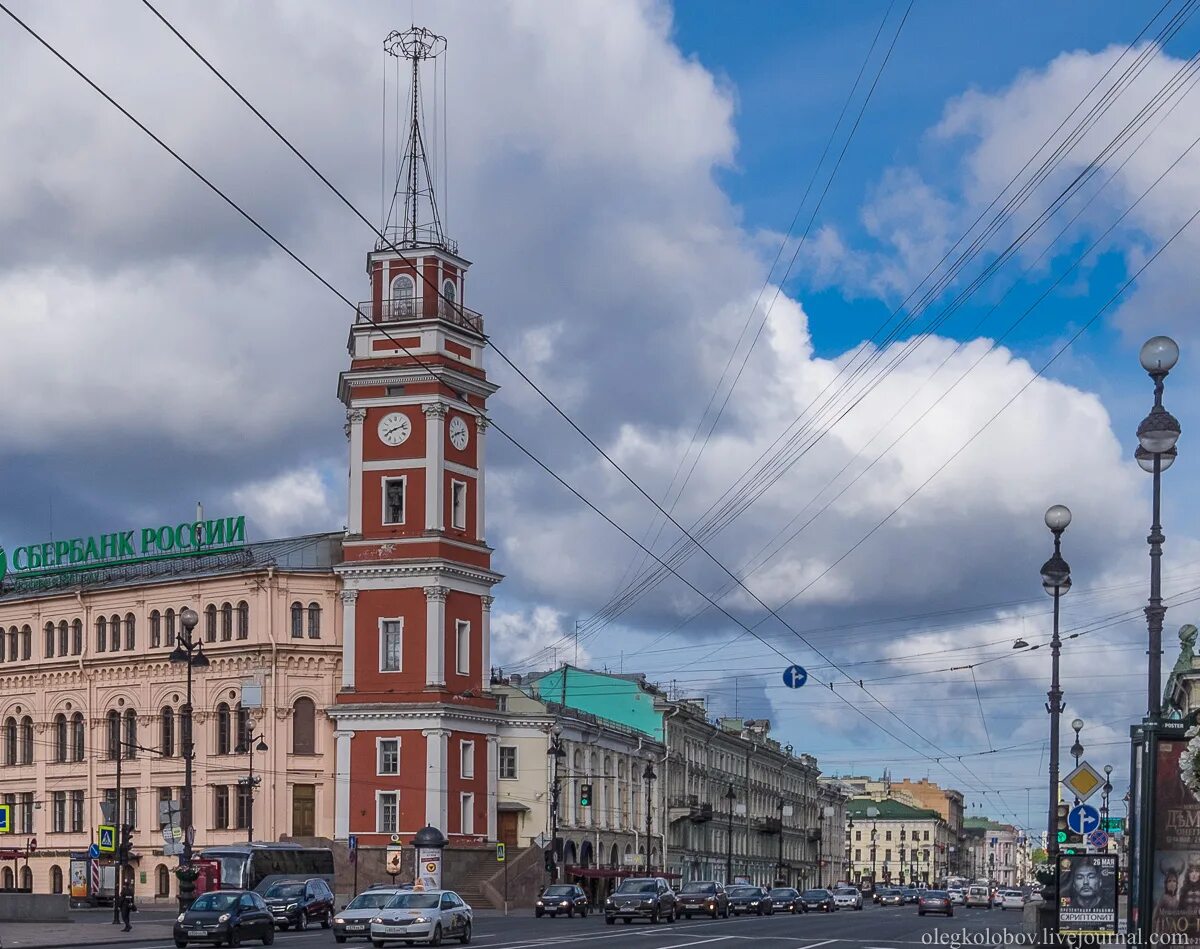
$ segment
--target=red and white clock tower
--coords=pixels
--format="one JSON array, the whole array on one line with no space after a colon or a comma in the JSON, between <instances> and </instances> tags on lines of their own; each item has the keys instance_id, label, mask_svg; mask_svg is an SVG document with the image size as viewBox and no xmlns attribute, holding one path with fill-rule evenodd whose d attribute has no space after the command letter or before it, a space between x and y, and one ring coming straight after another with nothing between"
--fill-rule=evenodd
<instances>
[{"instance_id":1,"label":"red and white clock tower","mask_svg":"<svg viewBox=\"0 0 1200 949\"><path fill-rule=\"evenodd\" d=\"M363 844L384 843L397 833L407 843L420 828L431 824L456 844L495 839L499 712L490 692L490 611L493 585L498 581L484 537L484 481L487 398L496 391L483 370L483 317L465 307L467 262L443 233L425 157L418 109L420 61L436 55L441 37L413 29L388 51L412 59L414 106L397 200L404 198L403 222L389 227L367 259L371 299L360 305L349 338L350 367L339 377L339 396L346 406L349 447L348 531L341 565L344 642L342 684L331 714L336 723L337 781L335 833L340 840L355 834Z\"/></svg>"}]
</instances>

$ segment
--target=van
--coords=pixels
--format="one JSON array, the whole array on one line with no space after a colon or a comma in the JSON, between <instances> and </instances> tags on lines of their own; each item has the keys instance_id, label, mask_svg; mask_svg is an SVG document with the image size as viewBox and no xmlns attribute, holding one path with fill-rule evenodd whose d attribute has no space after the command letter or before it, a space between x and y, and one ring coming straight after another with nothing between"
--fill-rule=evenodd
<instances>
[{"instance_id":1,"label":"van","mask_svg":"<svg viewBox=\"0 0 1200 949\"><path fill-rule=\"evenodd\" d=\"M967 890L965 896L965 906L969 908L974 906L979 907L991 908L991 895L987 886L977 885L971 885Z\"/></svg>"}]
</instances>

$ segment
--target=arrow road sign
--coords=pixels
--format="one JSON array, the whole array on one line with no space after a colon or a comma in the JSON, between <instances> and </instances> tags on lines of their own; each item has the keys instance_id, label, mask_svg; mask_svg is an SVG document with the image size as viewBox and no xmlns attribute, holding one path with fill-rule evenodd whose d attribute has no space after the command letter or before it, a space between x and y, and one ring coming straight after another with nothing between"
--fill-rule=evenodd
<instances>
[{"instance_id":1,"label":"arrow road sign","mask_svg":"<svg viewBox=\"0 0 1200 949\"><path fill-rule=\"evenodd\" d=\"M1097 809L1089 805L1079 804L1072 808L1067 817L1068 827L1074 832L1085 836L1098 829L1100 825L1100 815Z\"/></svg>"},{"instance_id":2,"label":"arrow road sign","mask_svg":"<svg viewBox=\"0 0 1200 949\"><path fill-rule=\"evenodd\" d=\"M783 671L783 681L786 686L793 689L798 689L805 685L807 681L808 675L807 671L801 666L797 665L792 665Z\"/></svg>"},{"instance_id":3,"label":"arrow road sign","mask_svg":"<svg viewBox=\"0 0 1200 949\"><path fill-rule=\"evenodd\" d=\"M1109 840L1109 836L1103 829L1098 829L1091 832L1087 837L1087 841L1090 846L1097 850L1102 850L1107 847Z\"/></svg>"}]
</instances>

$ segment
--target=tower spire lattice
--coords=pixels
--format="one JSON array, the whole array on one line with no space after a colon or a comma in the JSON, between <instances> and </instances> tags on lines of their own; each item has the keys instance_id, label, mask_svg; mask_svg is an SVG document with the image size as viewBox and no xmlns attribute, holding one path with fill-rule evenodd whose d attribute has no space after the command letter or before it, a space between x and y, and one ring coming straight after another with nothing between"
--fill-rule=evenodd
<instances>
[{"instance_id":1,"label":"tower spire lattice","mask_svg":"<svg viewBox=\"0 0 1200 949\"><path fill-rule=\"evenodd\" d=\"M421 63L435 58L445 52L447 39L423 27L412 27L405 32L392 31L383 42L387 55L408 60L411 64L411 93L408 137L392 203L393 211L403 196L403 220L385 229L389 242L402 247L426 246L431 245L453 250L444 234L425 145L425 134L422 127L420 77Z\"/></svg>"}]
</instances>

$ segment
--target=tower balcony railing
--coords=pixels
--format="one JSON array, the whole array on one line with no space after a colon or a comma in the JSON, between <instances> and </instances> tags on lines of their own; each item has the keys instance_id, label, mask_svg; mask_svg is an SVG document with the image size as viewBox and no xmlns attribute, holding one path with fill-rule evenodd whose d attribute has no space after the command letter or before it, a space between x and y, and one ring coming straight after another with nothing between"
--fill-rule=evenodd
<instances>
[{"instance_id":1,"label":"tower balcony railing","mask_svg":"<svg viewBox=\"0 0 1200 949\"><path fill-rule=\"evenodd\" d=\"M412 322L422 321L436 318L484 336L483 316L477 312L442 299L437 300L436 315L430 315L421 300L412 298L384 299L377 308L372 300L358 303L356 322L378 324Z\"/></svg>"},{"instance_id":2,"label":"tower balcony railing","mask_svg":"<svg viewBox=\"0 0 1200 949\"><path fill-rule=\"evenodd\" d=\"M411 226L389 225L384 229L382 238L376 242L376 251L382 251L428 247L439 247L455 255L459 254L457 242L444 236L439 224L417 225L415 232Z\"/></svg>"}]
</instances>

